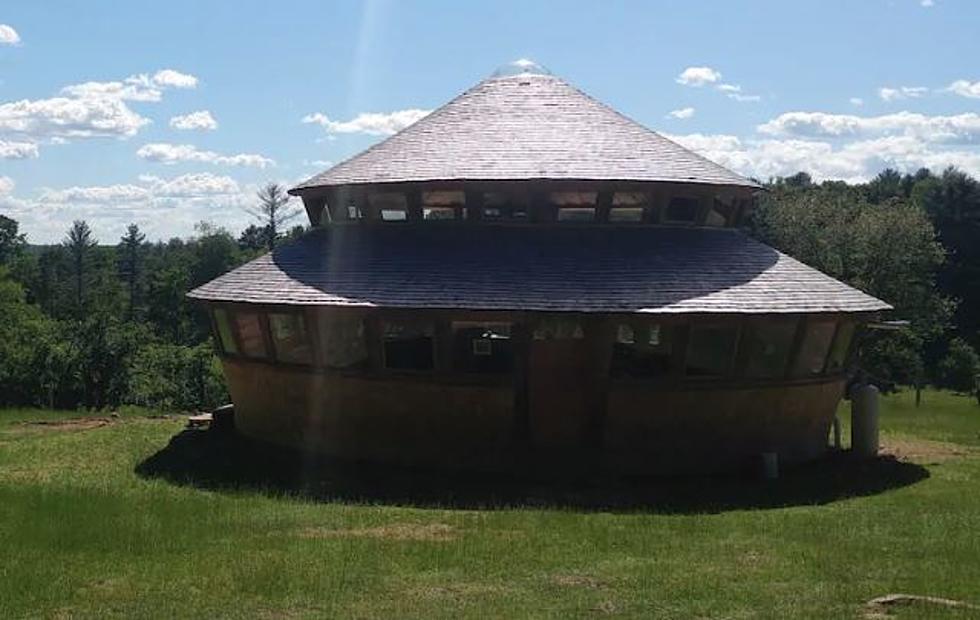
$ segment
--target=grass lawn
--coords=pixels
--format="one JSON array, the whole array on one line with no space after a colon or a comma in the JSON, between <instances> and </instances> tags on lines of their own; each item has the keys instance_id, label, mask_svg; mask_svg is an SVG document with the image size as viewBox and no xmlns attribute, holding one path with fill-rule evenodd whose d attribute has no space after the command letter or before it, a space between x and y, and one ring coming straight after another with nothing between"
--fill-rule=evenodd
<instances>
[{"instance_id":1,"label":"grass lawn","mask_svg":"<svg viewBox=\"0 0 980 620\"><path fill-rule=\"evenodd\" d=\"M864 602L889 593L931 595L980 604L980 406L968 398L930 391L916 410L909 392L885 398L882 411L883 444L900 456L857 465L840 458L786 473L779 481L712 479L530 483L482 478L438 478L433 474L336 465L311 477L312 464L204 431L182 432L185 420L130 411L105 420L78 421L84 413L0 410L0 617L415 618L465 617L852 618L876 617ZM980 611L923 605L890 609L895 618L980 618Z\"/></svg>"}]
</instances>

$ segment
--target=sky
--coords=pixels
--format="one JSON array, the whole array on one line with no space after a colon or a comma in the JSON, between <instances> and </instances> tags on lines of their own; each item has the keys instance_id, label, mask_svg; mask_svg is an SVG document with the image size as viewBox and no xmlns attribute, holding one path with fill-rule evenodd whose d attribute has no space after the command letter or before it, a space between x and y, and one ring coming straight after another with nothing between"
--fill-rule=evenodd
<instances>
[{"instance_id":1,"label":"sky","mask_svg":"<svg viewBox=\"0 0 980 620\"><path fill-rule=\"evenodd\" d=\"M114 244L133 221L153 240L194 236L197 222L209 222L237 234L251 222L248 212L262 183L277 182L291 186L385 138L516 59L528 58L639 122L744 175L764 180L805 170L817 179L867 180L888 166L910 172L924 166L937 170L953 165L980 177L980 3L973 0L626 1L564 2L351 1L267 2L205 0L150 2L5 0L0 7L0 214L16 219L32 243L58 243L73 220L86 219L101 243Z\"/></svg>"}]
</instances>

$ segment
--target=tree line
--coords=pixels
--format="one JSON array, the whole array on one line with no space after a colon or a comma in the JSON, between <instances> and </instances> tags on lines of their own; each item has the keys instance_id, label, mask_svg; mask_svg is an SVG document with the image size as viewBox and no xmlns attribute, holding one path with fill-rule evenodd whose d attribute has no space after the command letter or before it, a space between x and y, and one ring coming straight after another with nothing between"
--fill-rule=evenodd
<instances>
[{"instance_id":1,"label":"tree line","mask_svg":"<svg viewBox=\"0 0 980 620\"><path fill-rule=\"evenodd\" d=\"M0 349L0 405L101 408L129 404L170 409L203 409L227 402L228 396L211 342L208 316L185 297L188 291L269 250L284 239L305 233L300 225L287 230L289 221L298 215L280 186L269 184L259 194L253 222L237 236L207 223L197 225L194 237L151 243L134 223L115 244L100 244L85 221L74 221L60 245L31 246L14 220L0 215ZM978 388L980 333L980 182L957 169L948 169L937 175L924 169L910 175L887 169L868 183L814 182L806 173L770 180L748 224L748 233L802 261L896 306L889 318L909 320L909 327L895 331L868 330L862 337L859 367L883 388L932 385L980 395Z\"/></svg>"},{"instance_id":2,"label":"tree line","mask_svg":"<svg viewBox=\"0 0 980 620\"><path fill-rule=\"evenodd\" d=\"M270 183L259 192L256 209L248 211L257 219L235 238L227 230L202 222L196 226L194 237L149 243L137 225L131 224L115 245L100 244L86 221L74 221L60 245L31 246L16 221L0 214L0 329L0 405L102 408L130 404L166 409L194 410L214 407L229 400L220 368L209 339L210 327L206 314L187 299L186 292L271 249L281 240L304 233L302 226L286 230L287 223L298 215L281 186Z\"/></svg>"}]
</instances>

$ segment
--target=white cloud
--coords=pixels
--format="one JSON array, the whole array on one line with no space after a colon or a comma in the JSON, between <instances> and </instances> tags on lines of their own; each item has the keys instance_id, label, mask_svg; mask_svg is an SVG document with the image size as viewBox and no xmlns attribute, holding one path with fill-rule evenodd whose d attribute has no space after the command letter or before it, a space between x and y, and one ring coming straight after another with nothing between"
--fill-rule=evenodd
<instances>
[{"instance_id":1,"label":"white cloud","mask_svg":"<svg viewBox=\"0 0 980 620\"><path fill-rule=\"evenodd\" d=\"M732 99L739 102L757 102L761 100L761 96L757 95L750 95L744 94L737 92L731 92L726 95Z\"/></svg>"},{"instance_id":2,"label":"white cloud","mask_svg":"<svg viewBox=\"0 0 980 620\"><path fill-rule=\"evenodd\" d=\"M0 24L0 45L19 45L21 42L20 36L14 28L6 24Z\"/></svg>"},{"instance_id":3,"label":"white cloud","mask_svg":"<svg viewBox=\"0 0 980 620\"><path fill-rule=\"evenodd\" d=\"M21 157L37 157L37 143L62 144L71 140L105 137L130 138L151 121L130 108L126 102L159 102L165 90L172 88L193 88L197 83L196 77L166 68L152 75L137 74L120 81L97 82L93 81L69 85L62 88L57 96L45 99L12 101L0 104L0 139L9 139L0 143L4 151L14 150Z\"/></svg>"},{"instance_id":4,"label":"white cloud","mask_svg":"<svg viewBox=\"0 0 980 620\"><path fill-rule=\"evenodd\" d=\"M19 142L7 141L0 139L0 159L26 159L38 157L38 146L30 142Z\"/></svg>"},{"instance_id":5,"label":"white cloud","mask_svg":"<svg viewBox=\"0 0 980 620\"><path fill-rule=\"evenodd\" d=\"M187 198L207 196L236 194L241 191L237 182L227 176L220 176L205 172L186 174L168 180L149 175L140 176L141 181L149 184L150 190L155 197L172 198Z\"/></svg>"},{"instance_id":6,"label":"white cloud","mask_svg":"<svg viewBox=\"0 0 980 620\"><path fill-rule=\"evenodd\" d=\"M926 141L940 143L974 143L980 140L980 114L970 113L948 116L930 116L904 111L896 113L878 116L863 116L817 112L790 112L782 114L758 127L761 133L774 136L841 138L873 137L902 135L916 137Z\"/></svg>"},{"instance_id":7,"label":"white cloud","mask_svg":"<svg viewBox=\"0 0 980 620\"><path fill-rule=\"evenodd\" d=\"M44 189L31 198L0 194L0 211L18 221L32 243L55 243L61 240L74 219L87 220L100 241L110 244L123 235L128 224L137 223L150 239L162 239L193 234L195 223L207 221L236 234L252 222L244 207L256 205L257 184L240 184L230 177L204 172L165 178L149 175L140 176L136 182L115 185L72 187L60 189Z\"/></svg>"},{"instance_id":8,"label":"white cloud","mask_svg":"<svg viewBox=\"0 0 980 620\"><path fill-rule=\"evenodd\" d=\"M947 90L964 97L973 98L980 98L980 81L972 82L972 83L967 80L955 80L947 89Z\"/></svg>"},{"instance_id":9,"label":"white cloud","mask_svg":"<svg viewBox=\"0 0 980 620\"><path fill-rule=\"evenodd\" d=\"M120 184L107 186L91 186L83 187L77 186L56 190L46 188L42 190L40 200L44 202L63 204L72 203L97 204L107 204L145 200L150 197L150 193L146 188L133 185Z\"/></svg>"},{"instance_id":10,"label":"white cloud","mask_svg":"<svg viewBox=\"0 0 980 620\"><path fill-rule=\"evenodd\" d=\"M175 116L170 119L169 123L170 127L180 130L203 130L208 131L217 129L218 123L208 110L202 110L183 115Z\"/></svg>"},{"instance_id":11,"label":"white cloud","mask_svg":"<svg viewBox=\"0 0 980 620\"><path fill-rule=\"evenodd\" d=\"M391 135L412 124L431 113L431 110L415 109L408 109L386 113L362 113L348 121L338 121L332 120L322 113L313 113L302 118L303 123L321 125L328 133L362 133L370 135Z\"/></svg>"},{"instance_id":12,"label":"white cloud","mask_svg":"<svg viewBox=\"0 0 980 620\"><path fill-rule=\"evenodd\" d=\"M934 0L920 0L920 6L927 8L929 8L935 6L935 4Z\"/></svg>"},{"instance_id":13,"label":"white cloud","mask_svg":"<svg viewBox=\"0 0 980 620\"><path fill-rule=\"evenodd\" d=\"M9 177L4 176L0 176L0 196L3 196L12 193L15 186L15 182Z\"/></svg>"},{"instance_id":14,"label":"white cloud","mask_svg":"<svg viewBox=\"0 0 980 620\"><path fill-rule=\"evenodd\" d=\"M913 87L904 86L896 88L884 87L880 88L878 92L880 98L887 102L912 98L920 98L928 93L929 89L925 87Z\"/></svg>"},{"instance_id":15,"label":"white cloud","mask_svg":"<svg viewBox=\"0 0 980 620\"><path fill-rule=\"evenodd\" d=\"M698 87L718 82L721 78L722 74L711 67L701 66L688 67L676 78L676 82L683 85Z\"/></svg>"},{"instance_id":16,"label":"white cloud","mask_svg":"<svg viewBox=\"0 0 980 620\"><path fill-rule=\"evenodd\" d=\"M669 112L668 116L675 119L689 119L695 115L695 108L691 107L684 107L686 108L677 109Z\"/></svg>"},{"instance_id":17,"label":"white cloud","mask_svg":"<svg viewBox=\"0 0 980 620\"><path fill-rule=\"evenodd\" d=\"M327 160L304 160L303 163L304 166L322 168L328 168L333 166L334 162Z\"/></svg>"},{"instance_id":18,"label":"white cloud","mask_svg":"<svg viewBox=\"0 0 980 620\"><path fill-rule=\"evenodd\" d=\"M166 164L175 164L179 162L200 162L221 165L246 166L262 168L275 165L274 160L258 154L245 154L223 155L210 151L203 151L192 145L185 144L181 145L166 143L151 143L143 146L137 152L137 156L144 160Z\"/></svg>"},{"instance_id":19,"label":"white cloud","mask_svg":"<svg viewBox=\"0 0 980 620\"><path fill-rule=\"evenodd\" d=\"M0 104L0 134L19 136L35 140L58 138L66 139L100 137L131 137L150 121L130 109L123 100L111 98L81 98L55 97L50 99L24 100Z\"/></svg>"},{"instance_id":20,"label":"white cloud","mask_svg":"<svg viewBox=\"0 0 980 620\"><path fill-rule=\"evenodd\" d=\"M822 140L786 139L743 139L730 135L690 135L667 136L718 163L743 174L764 180L776 176L786 176L801 171L809 172L816 180L837 179L854 183L868 180L887 167L911 173L923 166L938 171L952 164L974 175L980 175L980 151L945 149L914 136L890 136L837 144Z\"/></svg>"},{"instance_id":21,"label":"white cloud","mask_svg":"<svg viewBox=\"0 0 980 620\"><path fill-rule=\"evenodd\" d=\"M119 184L103 186L75 186L62 189L43 188L39 199L40 203L95 205L106 205L142 203L149 204L162 199L183 198L197 198L236 194L241 191L239 184L231 178L205 172L186 174L167 179L151 175L140 175L139 180L140 184Z\"/></svg>"},{"instance_id":22,"label":"white cloud","mask_svg":"<svg viewBox=\"0 0 980 620\"><path fill-rule=\"evenodd\" d=\"M853 97L849 99L850 103L855 106L860 107L864 105L864 100L861 98L857 97Z\"/></svg>"},{"instance_id":23,"label":"white cloud","mask_svg":"<svg viewBox=\"0 0 980 620\"><path fill-rule=\"evenodd\" d=\"M196 87L199 81L197 77L189 74L182 73L172 69L163 69L155 73L151 80L154 85L163 88L191 89Z\"/></svg>"}]
</instances>

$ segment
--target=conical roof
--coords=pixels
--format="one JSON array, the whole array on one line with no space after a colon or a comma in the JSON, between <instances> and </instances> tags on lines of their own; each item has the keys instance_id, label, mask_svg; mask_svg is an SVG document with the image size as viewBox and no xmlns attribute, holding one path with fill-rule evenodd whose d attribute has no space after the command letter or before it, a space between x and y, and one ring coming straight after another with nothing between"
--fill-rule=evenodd
<instances>
[{"instance_id":1,"label":"conical roof","mask_svg":"<svg viewBox=\"0 0 980 620\"><path fill-rule=\"evenodd\" d=\"M591 97L557 77L542 72L498 72L400 132L290 190L298 194L309 188L359 184L436 181L579 180L670 182L750 187L758 185L658 134Z\"/></svg>"}]
</instances>

